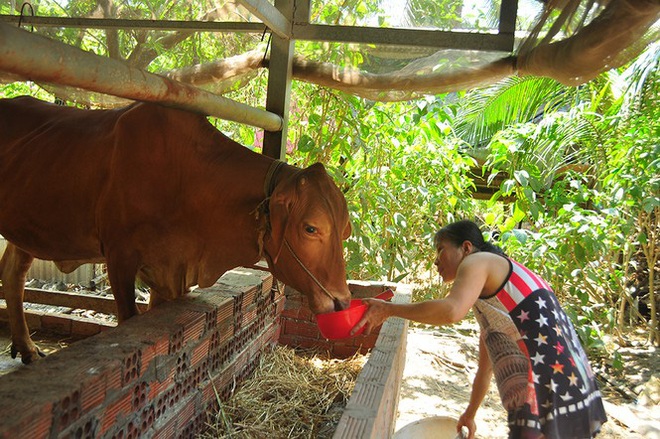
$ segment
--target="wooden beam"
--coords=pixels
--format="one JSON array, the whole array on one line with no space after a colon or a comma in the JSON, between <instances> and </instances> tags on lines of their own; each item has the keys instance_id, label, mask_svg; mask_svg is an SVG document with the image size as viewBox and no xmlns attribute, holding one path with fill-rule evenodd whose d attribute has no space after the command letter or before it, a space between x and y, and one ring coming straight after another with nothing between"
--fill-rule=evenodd
<instances>
[{"instance_id":1,"label":"wooden beam","mask_svg":"<svg viewBox=\"0 0 660 439\"><path fill-rule=\"evenodd\" d=\"M279 37L287 40L291 38L291 21L284 16L278 9L265 0L239 0L239 3L256 16Z\"/></svg>"},{"instance_id":2,"label":"wooden beam","mask_svg":"<svg viewBox=\"0 0 660 439\"><path fill-rule=\"evenodd\" d=\"M517 16L518 0L502 0L500 7L499 32L500 34L504 34L514 36Z\"/></svg>"},{"instance_id":3,"label":"wooden beam","mask_svg":"<svg viewBox=\"0 0 660 439\"><path fill-rule=\"evenodd\" d=\"M87 309L106 314L116 315L116 306L114 298L98 296L87 294L30 288L25 288L24 302L34 303L46 305L66 307L76 309ZM137 302L138 310L142 313L148 309L148 304L144 302ZM4 297L4 291L0 286L0 297Z\"/></svg>"},{"instance_id":4,"label":"wooden beam","mask_svg":"<svg viewBox=\"0 0 660 439\"><path fill-rule=\"evenodd\" d=\"M508 10L500 22L500 33L482 33L412 29L388 28L310 24L304 21L297 21L293 23L280 14L285 23L274 17L272 21L265 15L264 23L232 22L157 20L103 19L66 17L33 17L27 16L20 18L21 24L48 27L110 29L162 30L177 31L183 30L205 32L232 32L263 33L267 27L282 38L287 39L363 43L370 44L404 45L425 47L453 48L458 49L511 52L513 48L514 36L509 30L512 18ZM0 22L18 23L19 17L15 15L0 15ZM296 17L302 17L298 11Z\"/></svg>"},{"instance_id":5,"label":"wooden beam","mask_svg":"<svg viewBox=\"0 0 660 439\"><path fill-rule=\"evenodd\" d=\"M328 41L335 42L416 46L421 47L431 47L486 51L500 51L510 53L513 49L514 38L513 34L495 33L489 34L481 33L428 30L406 29L327 25L305 24L294 23L292 35L294 39L301 40Z\"/></svg>"},{"instance_id":6,"label":"wooden beam","mask_svg":"<svg viewBox=\"0 0 660 439\"><path fill-rule=\"evenodd\" d=\"M281 129L282 119L278 115L234 101L187 84L182 83L132 67L119 60L103 57L54 40L19 29L5 23L0 23L0 70L19 75L28 80L72 86L135 100L153 102L255 126L274 131Z\"/></svg>"},{"instance_id":7,"label":"wooden beam","mask_svg":"<svg viewBox=\"0 0 660 439\"><path fill-rule=\"evenodd\" d=\"M262 23L247 22L188 21L166 20L126 19L104 19L94 18L30 16L4 15L0 14L0 21L15 24L20 21L22 26L80 28L99 29L115 29L181 31L215 32L232 33L255 33L262 34L267 27Z\"/></svg>"},{"instance_id":8,"label":"wooden beam","mask_svg":"<svg viewBox=\"0 0 660 439\"><path fill-rule=\"evenodd\" d=\"M282 128L277 131L265 131L264 135L263 154L276 159L286 160L286 151L292 72L292 67L294 48L294 41L277 35L272 35L271 42L271 52L268 73L266 111L279 115L282 119ZM291 3L287 0L276 0L275 5L284 15L293 18L293 9Z\"/></svg>"}]
</instances>

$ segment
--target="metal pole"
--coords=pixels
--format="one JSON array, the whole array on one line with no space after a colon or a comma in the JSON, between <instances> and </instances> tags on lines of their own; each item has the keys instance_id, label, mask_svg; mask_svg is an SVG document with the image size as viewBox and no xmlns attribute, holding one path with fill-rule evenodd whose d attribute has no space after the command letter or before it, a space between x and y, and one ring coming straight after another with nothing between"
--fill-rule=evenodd
<instances>
[{"instance_id":1,"label":"metal pole","mask_svg":"<svg viewBox=\"0 0 660 439\"><path fill-rule=\"evenodd\" d=\"M213 94L190 85L179 82L129 66L118 60L102 57L59 42L11 26L0 22L0 70L15 74L29 80L71 86L140 101L148 101L209 115L262 128L268 131L280 131L283 125L282 118L276 114L262 110Z\"/></svg>"}]
</instances>

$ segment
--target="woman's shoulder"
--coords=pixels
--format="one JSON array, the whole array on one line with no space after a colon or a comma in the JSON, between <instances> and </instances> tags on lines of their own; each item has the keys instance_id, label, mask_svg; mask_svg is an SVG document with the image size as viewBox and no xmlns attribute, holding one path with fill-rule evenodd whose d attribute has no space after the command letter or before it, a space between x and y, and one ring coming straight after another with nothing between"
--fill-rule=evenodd
<instances>
[{"instance_id":1,"label":"woman's shoulder","mask_svg":"<svg viewBox=\"0 0 660 439\"><path fill-rule=\"evenodd\" d=\"M502 287L510 275L511 269L511 263L506 256L489 252L481 252L471 254L465 258L466 263L470 259L469 265L478 265L487 271L487 279L482 292L481 297L490 296L498 292Z\"/></svg>"},{"instance_id":2,"label":"woman's shoulder","mask_svg":"<svg viewBox=\"0 0 660 439\"><path fill-rule=\"evenodd\" d=\"M480 251L475 253L470 254L465 260L469 260L474 261L471 263L484 263L496 265L500 265L509 266L509 259L505 255L484 251Z\"/></svg>"}]
</instances>

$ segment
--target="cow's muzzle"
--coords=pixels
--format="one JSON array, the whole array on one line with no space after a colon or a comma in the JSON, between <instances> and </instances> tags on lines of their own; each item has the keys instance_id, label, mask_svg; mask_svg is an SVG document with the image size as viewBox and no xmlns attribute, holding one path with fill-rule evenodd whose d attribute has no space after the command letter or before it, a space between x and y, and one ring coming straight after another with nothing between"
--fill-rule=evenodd
<instances>
[{"instance_id":1,"label":"cow's muzzle","mask_svg":"<svg viewBox=\"0 0 660 439\"><path fill-rule=\"evenodd\" d=\"M284 238L284 243L286 247L293 257L298 263L301 267L311 278L317 285L329 298L333 300L334 306L336 311L341 310L346 307L342 305L341 301L331 294L311 272L304 264L299 258L296 254L286 238Z\"/></svg>"}]
</instances>

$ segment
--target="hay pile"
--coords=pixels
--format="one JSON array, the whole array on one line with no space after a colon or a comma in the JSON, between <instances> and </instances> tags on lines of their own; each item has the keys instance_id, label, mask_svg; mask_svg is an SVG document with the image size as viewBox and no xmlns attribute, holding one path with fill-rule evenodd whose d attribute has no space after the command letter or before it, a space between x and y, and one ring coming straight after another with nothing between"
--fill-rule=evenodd
<instances>
[{"instance_id":1,"label":"hay pile","mask_svg":"<svg viewBox=\"0 0 660 439\"><path fill-rule=\"evenodd\" d=\"M211 424L206 432L199 436L200 439L221 438L331 438L353 388L356 378L366 361L366 356L360 355L344 360L324 359L316 355L304 356L287 347L277 346L270 352L264 354L253 376L247 380L228 401L222 404L219 413L210 414Z\"/></svg>"}]
</instances>

